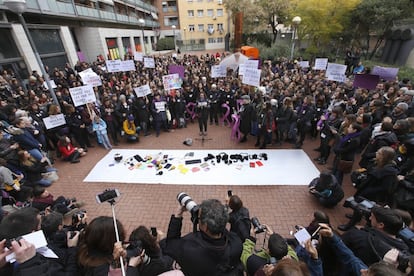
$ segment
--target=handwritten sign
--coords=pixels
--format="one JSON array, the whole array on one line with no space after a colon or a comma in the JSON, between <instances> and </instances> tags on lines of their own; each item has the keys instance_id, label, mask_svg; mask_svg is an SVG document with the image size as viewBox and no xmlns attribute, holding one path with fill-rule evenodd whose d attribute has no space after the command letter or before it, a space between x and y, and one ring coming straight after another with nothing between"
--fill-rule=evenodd
<instances>
[{"instance_id":1,"label":"handwritten sign","mask_svg":"<svg viewBox=\"0 0 414 276\"><path fill-rule=\"evenodd\" d=\"M242 83L258 87L259 85L260 87L260 82L261 70L259 69L249 68L245 68L244 71L243 80L242 78Z\"/></svg>"},{"instance_id":2,"label":"handwritten sign","mask_svg":"<svg viewBox=\"0 0 414 276\"><path fill-rule=\"evenodd\" d=\"M134 71L136 70L135 65L133 60L124 60L126 61L122 61L120 67L121 71Z\"/></svg>"},{"instance_id":3,"label":"handwritten sign","mask_svg":"<svg viewBox=\"0 0 414 276\"><path fill-rule=\"evenodd\" d=\"M180 79L179 74L170 74L162 77L163 79L163 85L165 90L168 90L181 88L182 82L181 77Z\"/></svg>"},{"instance_id":4,"label":"handwritten sign","mask_svg":"<svg viewBox=\"0 0 414 276\"><path fill-rule=\"evenodd\" d=\"M134 55L134 60L139 61L141 61L142 63L143 59L143 53L141 52L135 52Z\"/></svg>"},{"instance_id":5,"label":"handwritten sign","mask_svg":"<svg viewBox=\"0 0 414 276\"><path fill-rule=\"evenodd\" d=\"M161 101L159 102L154 102L154 103L156 110L161 112L165 111L165 107L166 103L165 101Z\"/></svg>"},{"instance_id":6,"label":"handwritten sign","mask_svg":"<svg viewBox=\"0 0 414 276\"><path fill-rule=\"evenodd\" d=\"M309 62L310 61L299 61L298 64L301 68L309 68L310 67Z\"/></svg>"},{"instance_id":7,"label":"handwritten sign","mask_svg":"<svg viewBox=\"0 0 414 276\"><path fill-rule=\"evenodd\" d=\"M346 72L347 66L342 64L330 63L328 63L326 71L326 76L328 80L330 80L340 82L345 82L346 78L345 74Z\"/></svg>"},{"instance_id":8,"label":"handwritten sign","mask_svg":"<svg viewBox=\"0 0 414 276\"><path fill-rule=\"evenodd\" d=\"M215 65L211 66L211 77L214 78L226 77L227 73L226 67L221 65Z\"/></svg>"},{"instance_id":9,"label":"handwritten sign","mask_svg":"<svg viewBox=\"0 0 414 276\"><path fill-rule=\"evenodd\" d=\"M315 61L315 65L313 69L316 70L326 70L328 63L328 58L316 58Z\"/></svg>"},{"instance_id":10,"label":"handwritten sign","mask_svg":"<svg viewBox=\"0 0 414 276\"><path fill-rule=\"evenodd\" d=\"M150 57L145 57L143 58L144 62L144 68L155 68L155 62L154 58Z\"/></svg>"},{"instance_id":11,"label":"handwritten sign","mask_svg":"<svg viewBox=\"0 0 414 276\"><path fill-rule=\"evenodd\" d=\"M102 82L100 76L99 76L90 68L87 69L79 73L80 76L84 85L97 86L103 85L102 84Z\"/></svg>"},{"instance_id":12,"label":"handwritten sign","mask_svg":"<svg viewBox=\"0 0 414 276\"><path fill-rule=\"evenodd\" d=\"M136 93L137 97L144 97L149 94L151 94L151 90L148 84L138 87L134 88L134 92Z\"/></svg>"},{"instance_id":13,"label":"handwritten sign","mask_svg":"<svg viewBox=\"0 0 414 276\"><path fill-rule=\"evenodd\" d=\"M46 129L50 129L66 124L65 118L63 114L58 114L56 115L52 115L48 117L43 118L44 126L45 124Z\"/></svg>"},{"instance_id":14,"label":"handwritten sign","mask_svg":"<svg viewBox=\"0 0 414 276\"><path fill-rule=\"evenodd\" d=\"M89 103L94 102L96 102L96 97L94 92L93 87L88 85L89 86L83 86L71 88L69 90L70 93L75 107Z\"/></svg>"},{"instance_id":15,"label":"handwritten sign","mask_svg":"<svg viewBox=\"0 0 414 276\"><path fill-rule=\"evenodd\" d=\"M372 70L371 74L375 75L379 75L380 77L381 78L388 81L392 81L395 80L397 75L398 75L399 69L400 68L384 67L378 66L374 66L374 67Z\"/></svg>"},{"instance_id":16,"label":"handwritten sign","mask_svg":"<svg viewBox=\"0 0 414 276\"><path fill-rule=\"evenodd\" d=\"M106 63L106 67L108 72L120 72L121 70L121 60L107 60Z\"/></svg>"}]
</instances>

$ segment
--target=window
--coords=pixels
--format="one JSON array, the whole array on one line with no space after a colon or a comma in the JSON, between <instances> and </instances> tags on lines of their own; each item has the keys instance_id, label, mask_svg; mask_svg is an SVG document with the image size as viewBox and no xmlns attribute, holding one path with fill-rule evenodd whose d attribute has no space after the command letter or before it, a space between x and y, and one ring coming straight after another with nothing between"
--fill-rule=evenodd
<instances>
[{"instance_id":1,"label":"window","mask_svg":"<svg viewBox=\"0 0 414 276\"><path fill-rule=\"evenodd\" d=\"M208 43L215 43L215 38L208 38Z\"/></svg>"},{"instance_id":2,"label":"window","mask_svg":"<svg viewBox=\"0 0 414 276\"><path fill-rule=\"evenodd\" d=\"M218 23L217 26L217 30L220 31L224 31L224 28L223 23Z\"/></svg>"},{"instance_id":3,"label":"window","mask_svg":"<svg viewBox=\"0 0 414 276\"><path fill-rule=\"evenodd\" d=\"M218 37L216 42L219 43L223 43L224 41L223 37Z\"/></svg>"},{"instance_id":4,"label":"window","mask_svg":"<svg viewBox=\"0 0 414 276\"><path fill-rule=\"evenodd\" d=\"M214 10L212 9L208 9L207 12L207 16L209 17L213 17L214 15Z\"/></svg>"},{"instance_id":5,"label":"window","mask_svg":"<svg viewBox=\"0 0 414 276\"><path fill-rule=\"evenodd\" d=\"M190 24L188 28L190 32L194 32L195 30L195 25L191 24L191 26Z\"/></svg>"},{"instance_id":6,"label":"window","mask_svg":"<svg viewBox=\"0 0 414 276\"><path fill-rule=\"evenodd\" d=\"M217 9L217 16L223 16L223 9Z\"/></svg>"},{"instance_id":7,"label":"window","mask_svg":"<svg viewBox=\"0 0 414 276\"><path fill-rule=\"evenodd\" d=\"M204 24L198 24L198 31L200 32L204 32Z\"/></svg>"},{"instance_id":8,"label":"window","mask_svg":"<svg viewBox=\"0 0 414 276\"><path fill-rule=\"evenodd\" d=\"M212 24L208 24L208 28L209 30L214 29L214 25Z\"/></svg>"},{"instance_id":9,"label":"window","mask_svg":"<svg viewBox=\"0 0 414 276\"><path fill-rule=\"evenodd\" d=\"M197 10L197 16L199 17L203 17L204 16L203 11L204 10Z\"/></svg>"},{"instance_id":10,"label":"window","mask_svg":"<svg viewBox=\"0 0 414 276\"><path fill-rule=\"evenodd\" d=\"M194 17L194 10L188 10L188 17Z\"/></svg>"}]
</instances>

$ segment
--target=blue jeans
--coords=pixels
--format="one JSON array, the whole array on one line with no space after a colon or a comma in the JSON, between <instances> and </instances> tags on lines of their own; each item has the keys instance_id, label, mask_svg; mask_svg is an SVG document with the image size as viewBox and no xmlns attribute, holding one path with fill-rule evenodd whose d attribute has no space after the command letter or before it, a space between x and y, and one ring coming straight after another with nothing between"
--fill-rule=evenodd
<instances>
[{"instance_id":1,"label":"blue jeans","mask_svg":"<svg viewBox=\"0 0 414 276\"><path fill-rule=\"evenodd\" d=\"M35 159L40 161L43 157L43 155L39 149L35 148L29 150L28 151Z\"/></svg>"}]
</instances>

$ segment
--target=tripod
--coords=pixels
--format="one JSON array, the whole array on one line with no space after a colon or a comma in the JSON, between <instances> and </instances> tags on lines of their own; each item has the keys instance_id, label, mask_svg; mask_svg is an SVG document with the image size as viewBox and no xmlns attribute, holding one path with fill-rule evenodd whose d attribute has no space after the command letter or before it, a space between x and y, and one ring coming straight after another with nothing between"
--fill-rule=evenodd
<instances>
[{"instance_id":1,"label":"tripod","mask_svg":"<svg viewBox=\"0 0 414 276\"><path fill-rule=\"evenodd\" d=\"M209 141L213 139L211 138L206 138L206 136L205 132L202 132L201 138L195 138L195 140L200 141L201 141L201 145L203 146L205 141Z\"/></svg>"}]
</instances>

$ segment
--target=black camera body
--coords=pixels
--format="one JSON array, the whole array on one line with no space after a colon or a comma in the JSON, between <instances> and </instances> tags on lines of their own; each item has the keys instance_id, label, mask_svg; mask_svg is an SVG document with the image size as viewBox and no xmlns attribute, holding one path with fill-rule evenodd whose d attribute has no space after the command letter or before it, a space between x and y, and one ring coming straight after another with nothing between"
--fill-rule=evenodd
<instances>
[{"instance_id":1,"label":"black camera body","mask_svg":"<svg viewBox=\"0 0 414 276\"><path fill-rule=\"evenodd\" d=\"M256 234L265 232L266 228L266 226L262 225L258 219L257 217L253 217L252 216L251 221L254 227L254 230Z\"/></svg>"},{"instance_id":2,"label":"black camera body","mask_svg":"<svg viewBox=\"0 0 414 276\"><path fill-rule=\"evenodd\" d=\"M350 208L354 210L359 211L365 216L369 216L371 212L371 209L377 204L373 201L371 201L366 199L362 197L356 197L350 196L352 197L347 198L344 203L343 206L346 208Z\"/></svg>"},{"instance_id":3,"label":"black camera body","mask_svg":"<svg viewBox=\"0 0 414 276\"><path fill-rule=\"evenodd\" d=\"M76 212L72 215L72 225L76 225L81 222L82 222L82 220L85 216L87 212L85 211L87 210L80 210Z\"/></svg>"},{"instance_id":4,"label":"black camera body","mask_svg":"<svg viewBox=\"0 0 414 276\"><path fill-rule=\"evenodd\" d=\"M127 257L128 258L136 257L142 254L143 246L142 241L140 240L134 240L136 241L131 241L126 249ZM147 254L144 254L142 264L147 265L150 263L151 259Z\"/></svg>"}]
</instances>

